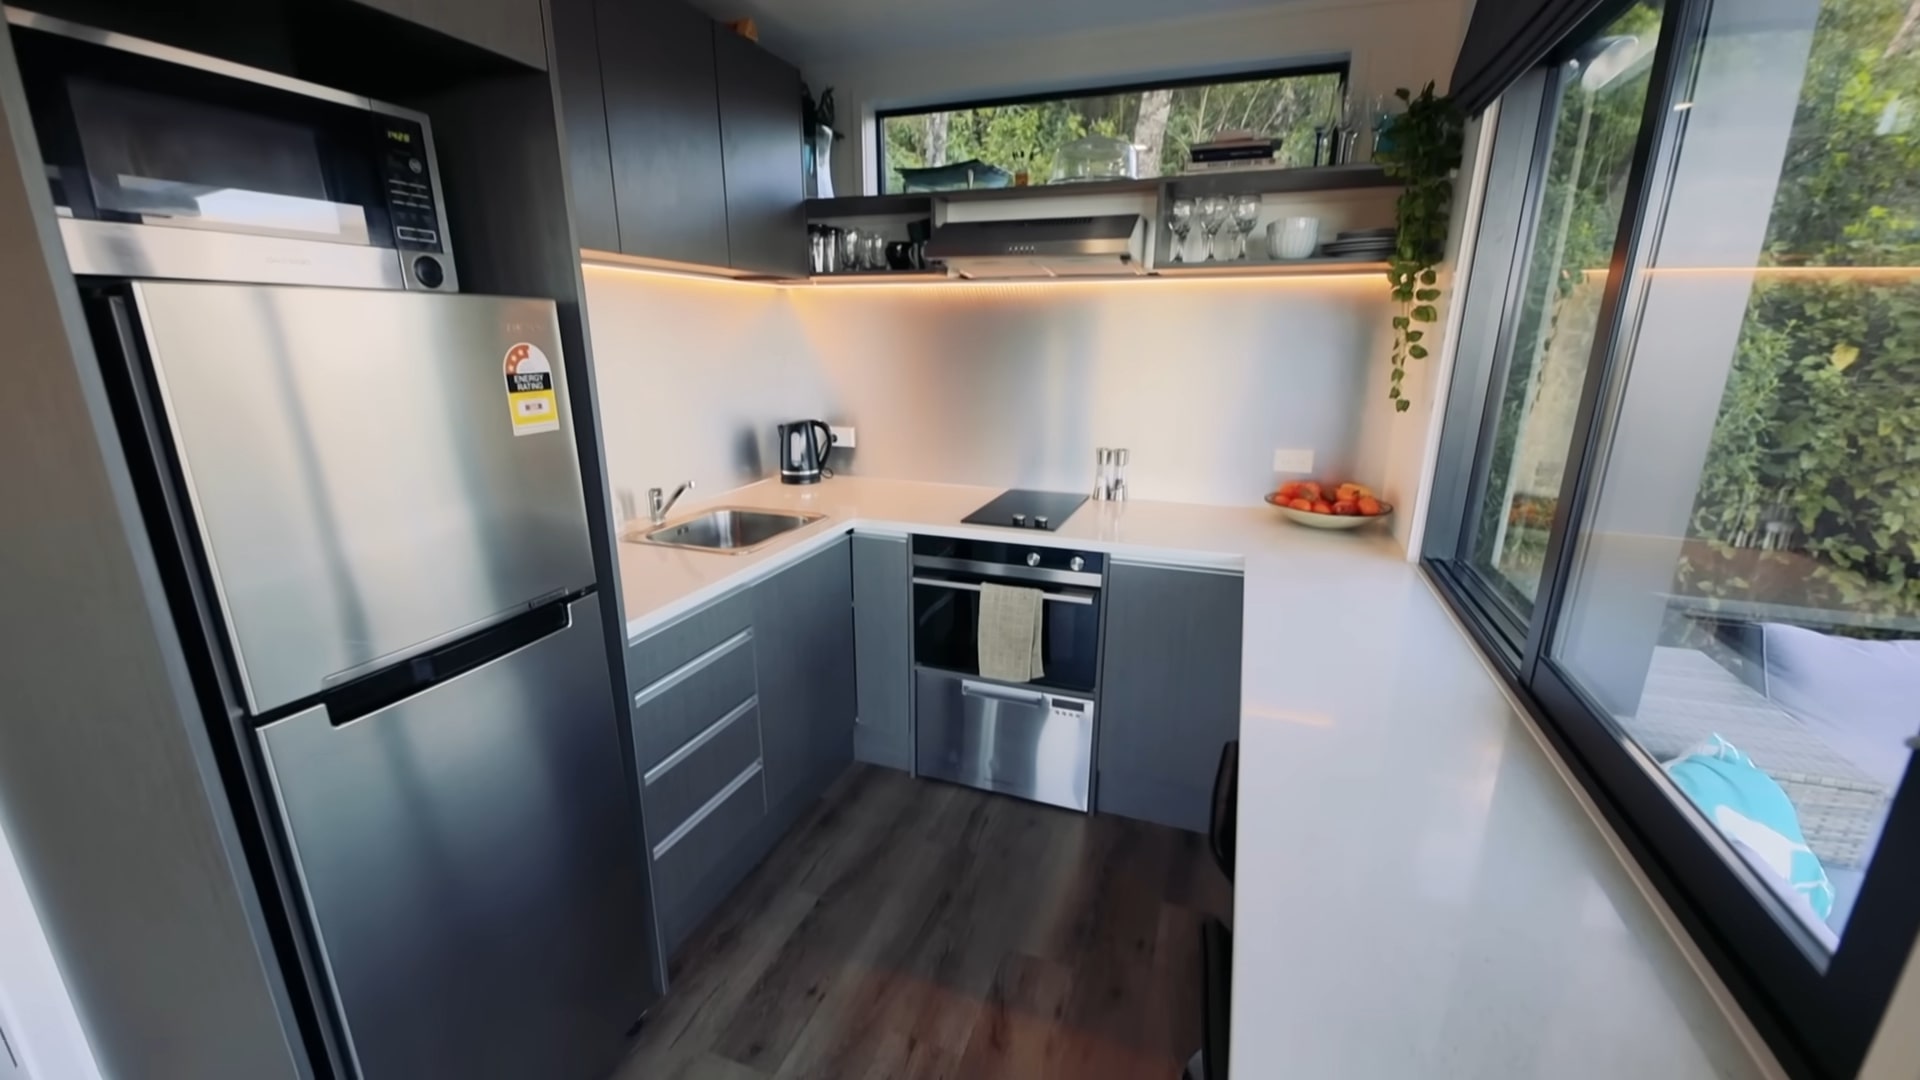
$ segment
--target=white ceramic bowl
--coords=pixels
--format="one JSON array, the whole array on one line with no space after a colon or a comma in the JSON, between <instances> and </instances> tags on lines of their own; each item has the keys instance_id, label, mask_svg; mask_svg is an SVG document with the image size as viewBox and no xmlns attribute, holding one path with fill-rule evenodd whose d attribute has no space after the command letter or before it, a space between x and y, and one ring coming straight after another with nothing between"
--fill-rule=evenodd
<instances>
[{"instance_id":1,"label":"white ceramic bowl","mask_svg":"<svg viewBox=\"0 0 1920 1080\"><path fill-rule=\"evenodd\" d=\"M1344 531L1357 529L1372 523L1384 521L1391 516L1393 508L1383 502L1381 514L1369 516L1347 516L1304 511L1277 503L1270 493L1265 499L1290 521L1309 528L1334 531Z\"/></svg>"}]
</instances>

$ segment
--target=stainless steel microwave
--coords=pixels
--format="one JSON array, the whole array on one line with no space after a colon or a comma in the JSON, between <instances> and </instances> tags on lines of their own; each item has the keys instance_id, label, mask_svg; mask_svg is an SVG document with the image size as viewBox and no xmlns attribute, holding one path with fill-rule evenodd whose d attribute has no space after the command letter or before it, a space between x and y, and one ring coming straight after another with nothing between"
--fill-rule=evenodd
<instances>
[{"instance_id":1,"label":"stainless steel microwave","mask_svg":"<svg viewBox=\"0 0 1920 1080\"><path fill-rule=\"evenodd\" d=\"M245 65L9 7L5 9L70 263L75 274L422 290L457 292L458 285L430 124L421 113Z\"/></svg>"}]
</instances>

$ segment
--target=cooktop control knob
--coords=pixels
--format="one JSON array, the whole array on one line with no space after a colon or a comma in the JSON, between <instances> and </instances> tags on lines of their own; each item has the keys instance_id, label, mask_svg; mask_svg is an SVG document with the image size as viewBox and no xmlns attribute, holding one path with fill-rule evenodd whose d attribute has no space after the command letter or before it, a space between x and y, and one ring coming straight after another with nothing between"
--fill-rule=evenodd
<instances>
[{"instance_id":1,"label":"cooktop control knob","mask_svg":"<svg viewBox=\"0 0 1920 1080\"><path fill-rule=\"evenodd\" d=\"M1037 529L1046 530L1050 528L1050 519L1045 516L1038 516L1034 518L1033 527Z\"/></svg>"},{"instance_id":2,"label":"cooktop control knob","mask_svg":"<svg viewBox=\"0 0 1920 1080\"><path fill-rule=\"evenodd\" d=\"M1027 519L1025 514L1016 513L1012 515L1012 525L1017 528L1026 526Z\"/></svg>"},{"instance_id":3,"label":"cooktop control knob","mask_svg":"<svg viewBox=\"0 0 1920 1080\"><path fill-rule=\"evenodd\" d=\"M1041 561L1041 556L1037 551L1028 553L1026 558L1026 562L1029 567L1036 567L1040 565Z\"/></svg>"},{"instance_id":4,"label":"cooktop control knob","mask_svg":"<svg viewBox=\"0 0 1920 1080\"><path fill-rule=\"evenodd\" d=\"M1085 567L1085 559L1077 554L1069 559L1069 569L1074 572L1079 572Z\"/></svg>"}]
</instances>

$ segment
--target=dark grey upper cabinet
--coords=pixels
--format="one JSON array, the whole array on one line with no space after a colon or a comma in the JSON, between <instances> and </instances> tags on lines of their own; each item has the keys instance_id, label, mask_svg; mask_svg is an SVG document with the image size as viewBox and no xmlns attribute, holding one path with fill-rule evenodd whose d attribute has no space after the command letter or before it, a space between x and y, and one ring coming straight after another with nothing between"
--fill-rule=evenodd
<instances>
[{"instance_id":1,"label":"dark grey upper cabinet","mask_svg":"<svg viewBox=\"0 0 1920 1080\"><path fill-rule=\"evenodd\" d=\"M911 723L912 682L911 661L912 609L909 548L906 540L856 536L851 541L857 665L858 714L854 747L858 760L910 772L913 754Z\"/></svg>"},{"instance_id":2,"label":"dark grey upper cabinet","mask_svg":"<svg viewBox=\"0 0 1920 1080\"><path fill-rule=\"evenodd\" d=\"M716 81L713 23L703 14L674 0L598 0L596 7L600 60L620 250L631 255L718 266L729 265L727 211Z\"/></svg>"},{"instance_id":3,"label":"dark grey upper cabinet","mask_svg":"<svg viewBox=\"0 0 1920 1080\"><path fill-rule=\"evenodd\" d=\"M548 66L539 0L358 0L364 5L410 21L543 70Z\"/></svg>"},{"instance_id":4,"label":"dark grey upper cabinet","mask_svg":"<svg viewBox=\"0 0 1920 1080\"><path fill-rule=\"evenodd\" d=\"M565 131L577 242L581 247L618 252L620 243L599 51L595 0L553 0L551 11L554 39L554 72L559 91Z\"/></svg>"},{"instance_id":5,"label":"dark grey upper cabinet","mask_svg":"<svg viewBox=\"0 0 1920 1080\"><path fill-rule=\"evenodd\" d=\"M801 81L798 69L724 27L714 26L714 32L731 265L738 269L770 274L804 275L808 268L801 127Z\"/></svg>"},{"instance_id":6,"label":"dark grey upper cabinet","mask_svg":"<svg viewBox=\"0 0 1920 1080\"><path fill-rule=\"evenodd\" d=\"M1098 810L1203 832L1207 828L1213 780L1224 743L1239 736L1244 586L1242 575L1161 568L1116 562L1111 565L1106 590L1107 617L1098 735Z\"/></svg>"},{"instance_id":7,"label":"dark grey upper cabinet","mask_svg":"<svg viewBox=\"0 0 1920 1080\"><path fill-rule=\"evenodd\" d=\"M763 756L769 805L779 805L795 797L818 795L851 760L856 700L851 561L848 542L844 539L754 587L754 616Z\"/></svg>"}]
</instances>

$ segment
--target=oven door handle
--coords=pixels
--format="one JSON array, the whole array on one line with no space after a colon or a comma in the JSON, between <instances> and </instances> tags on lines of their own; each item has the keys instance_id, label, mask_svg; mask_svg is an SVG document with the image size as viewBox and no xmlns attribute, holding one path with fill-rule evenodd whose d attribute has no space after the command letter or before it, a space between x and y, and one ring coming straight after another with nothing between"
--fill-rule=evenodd
<instances>
[{"instance_id":1,"label":"oven door handle","mask_svg":"<svg viewBox=\"0 0 1920 1080\"><path fill-rule=\"evenodd\" d=\"M981 584L915 576L912 580L913 584L975 592L980 592L982 588ZM1094 601L1093 597L1064 593L1058 593L1040 590L1043 601L1048 602L1081 605L1092 605Z\"/></svg>"},{"instance_id":2,"label":"oven door handle","mask_svg":"<svg viewBox=\"0 0 1920 1080\"><path fill-rule=\"evenodd\" d=\"M1009 688L987 683L962 680L962 695L1034 707L1044 707L1048 705L1049 699L1046 694Z\"/></svg>"}]
</instances>

